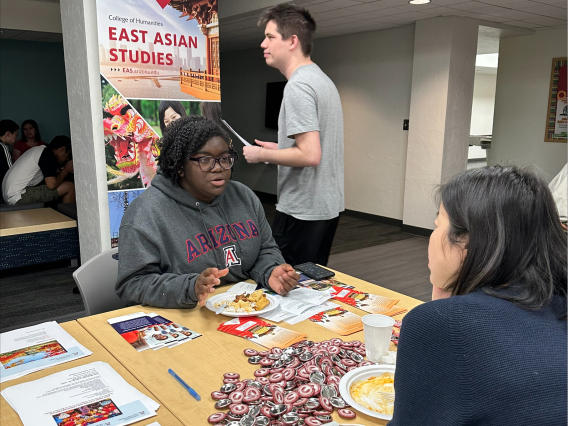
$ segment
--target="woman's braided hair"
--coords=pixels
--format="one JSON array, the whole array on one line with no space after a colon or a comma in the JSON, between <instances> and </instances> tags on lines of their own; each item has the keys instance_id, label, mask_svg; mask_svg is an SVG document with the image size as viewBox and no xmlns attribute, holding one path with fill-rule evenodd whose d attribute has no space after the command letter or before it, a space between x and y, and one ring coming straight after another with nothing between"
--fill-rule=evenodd
<instances>
[{"instance_id":1,"label":"woman's braided hair","mask_svg":"<svg viewBox=\"0 0 568 426\"><path fill-rule=\"evenodd\" d=\"M229 147L229 153L237 157L231 140L227 133L220 126L209 120L201 116L188 116L179 119L171 123L168 127L161 141L161 151L157 161L163 175L170 179L176 185L178 176L178 171L183 167L183 163L189 159L191 155L198 151L212 138L218 136L224 139L227 143Z\"/></svg>"}]
</instances>

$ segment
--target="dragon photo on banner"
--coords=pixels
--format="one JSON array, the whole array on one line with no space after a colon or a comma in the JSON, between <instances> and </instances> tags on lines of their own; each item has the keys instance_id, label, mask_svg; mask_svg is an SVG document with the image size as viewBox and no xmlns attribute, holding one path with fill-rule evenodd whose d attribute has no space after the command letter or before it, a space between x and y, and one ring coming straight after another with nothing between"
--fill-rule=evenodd
<instances>
[{"instance_id":1,"label":"dragon photo on banner","mask_svg":"<svg viewBox=\"0 0 568 426\"><path fill-rule=\"evenodd\" d=\"M120 222L127 207L151 182L158 170L157 160L160 150L160 139L171 121L187 115L201 115L220 123L221 111L219 40L219 26L217 12L217 0L97 0L97 12L104 137L111 229L112 246L117 246Z\"/></svg>"}]
</instances>

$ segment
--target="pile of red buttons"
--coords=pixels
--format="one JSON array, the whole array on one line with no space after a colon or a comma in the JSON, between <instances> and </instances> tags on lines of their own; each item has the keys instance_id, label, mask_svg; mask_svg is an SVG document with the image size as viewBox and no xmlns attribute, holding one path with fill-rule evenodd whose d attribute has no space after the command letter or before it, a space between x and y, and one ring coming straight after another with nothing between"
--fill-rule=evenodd
<instances>
[{"instance_id":1,"label":"pile of red buttons","mask_svg":"<svg viewBox=\"0 0 568 426\"><path fill-rule=\"evenodd\" d=\"M353 369L374 363L364 360L365 344L359 341L345 342L338 338L320 342L303 341L284 349L273 348L269 351L258 351L254 349L247 349L243 352L248 357L248 362L261 366L254 372L255 379L241 380L239 373L225 373L223 379L224 385L217 391L211 393L212 398L216 400L215 409L228 409L228 412L217 412L208 417L208 422L233 426L304 426L318 426L332 421L332 412L336 409L339 416L346 419L354 419L356 414L339 395L339 382L342 376Z\"/></svg>"}]
</instances>

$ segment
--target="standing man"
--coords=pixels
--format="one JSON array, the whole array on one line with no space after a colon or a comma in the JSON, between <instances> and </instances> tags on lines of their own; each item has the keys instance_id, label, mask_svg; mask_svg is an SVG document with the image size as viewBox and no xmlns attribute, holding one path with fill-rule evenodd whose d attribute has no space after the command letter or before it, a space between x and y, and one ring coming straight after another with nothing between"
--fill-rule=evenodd
<instances>
[{"instance_id":1,"label":"standing man","mask_svg":"<svg viewBox=\"0 0 568 426\"><path fill-rule=\"evenodd\" d=\"M4 178L4 177L12 165L12 158L10 150L7 146L13 146L17 139L19 127L13 120L5 119L0 121L0 186Z\"/></svg>"},{"instance_id":2,"label":"standing man","mask_svg":"<svg viewBox=\"0 0 568 426\"><path fill-rule=\"evenodd\" d=\"M258 25L265 26L265 38L261 45L267 65L277 68L288 80L285 89L279 117L278 143L255 141L259 146L244 147L244 156L249 163L267 162L278 165L278 195L277 212L272 228L274 237L287 263L294 265L310 261L326 266L339 218L340 212L344 211L344 172L343 119L340 97L334 83L310 58L316 26L314 19L306 9L292 3L276 5L264 11L261 16Z\"/></svg>"}]
</instances>

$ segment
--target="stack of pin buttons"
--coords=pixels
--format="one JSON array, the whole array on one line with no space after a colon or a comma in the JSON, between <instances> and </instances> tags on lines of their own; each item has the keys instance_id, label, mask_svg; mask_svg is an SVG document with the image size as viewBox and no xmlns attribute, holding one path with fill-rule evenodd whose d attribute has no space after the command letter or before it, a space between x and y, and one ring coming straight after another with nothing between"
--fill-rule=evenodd
<instances>
[{"instance_id":1,"label":"stack of pin buttons","mask_svg":"<svg viewBox=\"0 0 568 426\"><path fill-rule=\"evenodd\" d=\"M364 359L365 345L359 341L345 342L341 339L336 338L321 342L303 341L284 349L274 348L269 351L244 350L244 354L249 357L247 362L261 366L254 373L255 379L240 380L239 373L225 373L223 380L224 384L219 391L212 392L211 397L216 400L215 409L228 409L228 412L216 412L207 419L209 423L233 426L318 426L332 421L332 414L337 408L337 414L344 419L354 419L356 414L339 395L338 385L341 377L353 369L373 363Z\"/></svg>"}]
</instances>

